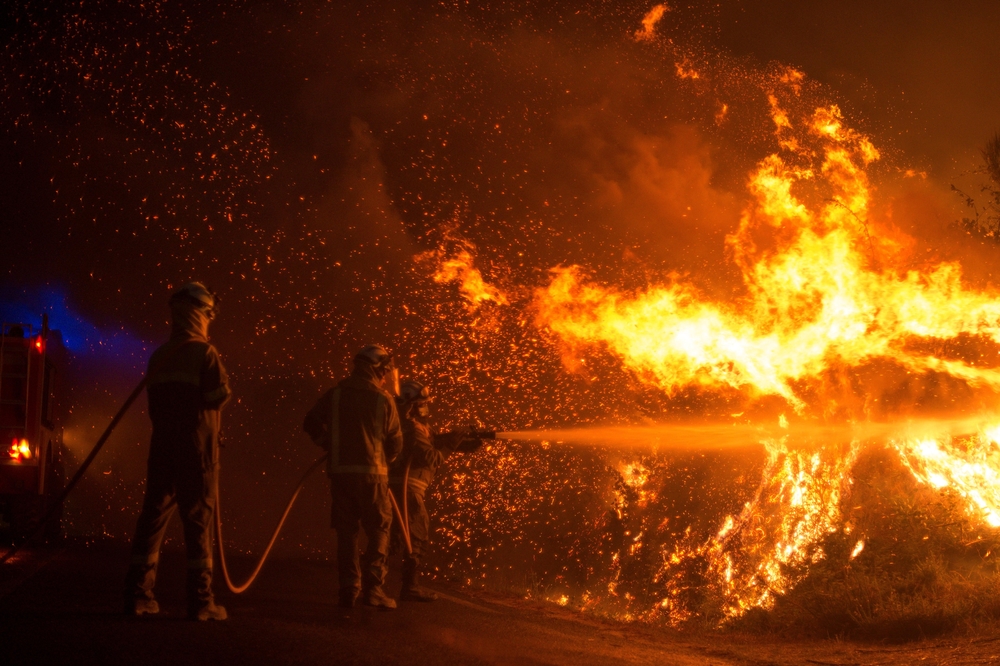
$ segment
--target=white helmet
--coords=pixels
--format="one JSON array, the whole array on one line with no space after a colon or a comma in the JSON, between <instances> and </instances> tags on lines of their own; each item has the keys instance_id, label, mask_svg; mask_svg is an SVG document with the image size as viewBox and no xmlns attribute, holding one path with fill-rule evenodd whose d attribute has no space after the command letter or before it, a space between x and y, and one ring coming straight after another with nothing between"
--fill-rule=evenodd
<instances>
[{"instance_id":1,"label":"white helmet","mask_svg":"<svg viewBox=\"0 0 1000 666\"><path fill-rule=\"evenodd\" d=\"M416 380L408 379L401 383L397 404L401 415L417 416L426 419L430 414L429 407L430 393L428 387Z\"/></svg>"}]
</instances>

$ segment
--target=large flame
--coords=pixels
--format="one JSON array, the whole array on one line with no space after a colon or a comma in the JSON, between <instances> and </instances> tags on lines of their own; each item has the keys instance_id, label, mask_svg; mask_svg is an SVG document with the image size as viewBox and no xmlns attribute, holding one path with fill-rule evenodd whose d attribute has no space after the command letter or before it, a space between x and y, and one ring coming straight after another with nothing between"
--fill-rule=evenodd
<instances>
[{"instance_id":1,"label":"large flame","mask_svg":"<svg viewBox=\"0 0 1000 666\"><path fill-rule=\"evenodd\" d=\"M768 97L780 150L761 160L747 182L750 200L727 243L731 259L740 269L745 289L741 299L722 303L707 300L694 285L674 279L633 293L594 283L576 266L553 268L550 284L535 291L536 322L556 336L567 357L578 357L584 347L604 346L641 380L671 393L688 386L737 389L753 396L780 396L800 413L816 406L814 385L830 368L856 368L875 361L887 361L912 374L941 372L974 386L1000 387L1000 369L933 352L942 342L970 335L1000 343L1000 293L966 287L959 264L943 262L922 272L894 266L896 240L886 233L876 246L868 223L871 189L865 168L881 156L868 137L846 127L837 106L819 107L797 121L773 93ZM768 608L805 574L808 564L824 556L818 542L840 527L840 501L851 483L850 472L860 446L803 451L787 445L784 439L764 441L768 459L758 493L739 516L727 517L718 533L702 544L680 543L667 553L658 577L666 592L658 609L675 622L686 619L692 611L682 602L686 564L695 558L705 562L708 586L716 590L724 617L737 617L750 608ZM918 481L959 492L990 525L1000 526L1000 450L991 435L955 442L921 439L894 444ZM783 81L795 94L803 78L791 69ZM861 554L865 542L858 541L851 558Z\"/></svg>"},{"instance_id":2,"label":"large flame","mask_svg":"<svg viewBox=\"0 0 1000 666\"><path fill-rule=\"evenodd\" d=\"M788 136L794 124L773 99L775 121L785 149L762 160L748 181L751 200L727 245L742 274L746 293L735 302L717 303L702 297L694 285L678 281L653 285L633 294L587 280L578 266L553 268L551 283L535 292L536 321L557 336L568 349L603 344L640 378L669 392L692 385L733 387L757 395L780 395L799 410L805 409L802 386L835 365L855 367L884 358L914 373L943 372L977 386L1000 387L1000 370L934 354L921 341L953 340L962 335L983 336L1000 343L1000 293L973 290L964 285L959 264L941 263L924 272L893 268L890 253L878 258L866 223L871 191L864 168L880 156L868 138L845 127L838 107L817 108L804 124L805 137ZM767 233L775 247L760 249L756 238ZM879 244L891 253L891 237ZM796 192L806 182L813 186L801 195Z\"/></svg>"}]
</instances>

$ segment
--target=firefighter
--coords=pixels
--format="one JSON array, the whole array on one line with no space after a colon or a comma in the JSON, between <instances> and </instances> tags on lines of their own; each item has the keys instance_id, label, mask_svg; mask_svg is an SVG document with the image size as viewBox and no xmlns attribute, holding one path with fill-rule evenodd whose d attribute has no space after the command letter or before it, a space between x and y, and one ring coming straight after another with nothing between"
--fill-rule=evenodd
<instances>
[{"instance_id":1,"label":"firefighter","mask_svg":"<svg viewBox=\"0 0 1000 666\"><path fill-rule=\"evenodd\" d=\"M404 443L402 454L390 467L390 485L398 502L404 502L403 486L404 474L407 480L405 499L409 522L410 551L403 556L403 581L400 600L430 602L438 598L435 593L419 585L420 564L430 548L430 521L425 502L425 494L440 464L455 450L475 451L483 444L470 429L458 429L450 432L435 434L429 426L430 414L429 406L430 392L426 386L414 380L406 380L401 385L397 401L403 427ZM394 545L398 547L402 541L401 526L393 525Z\"/></svg>"},{"instance_id":2,"label":"firefighter","mask_svg":"<svg viewBox=\"0 0 1000 666\"><path fill-rule=\"evenodd\" d=\"M383 386L388 385L393 393L398 393L398 377L390 354L381 346L369 345L356 354L351 375L321 397L305 417L304 429L314 442L329 452L327 463L332 495L332 527L336 530L339 585L339 606L353 608L360 594L365 605L387 610L396 608L396 602L384 592L392 514L388 485L388 464L399 455L404 441L393 395ZM359 526L364 529L368 543L360 565L358 549Z\"/></svg>"},{"instance_id":3,"label":"firefighter","mask_svg":"<svg viewBox=\"0 0 1000 666\"><path fill-rule=\"evenodd\" d=\"M179 506L187 553L187 609L189 618L195 620L226 620L226 608L215 604L211 586L213 568L211 531L216 503L220 410L230 397L228 378L217 351L208 341L208 326L215 315L216 299L213 293L200 282L191 282L175 292L169 300L172 322L171 339L155 351L149 361L147 390L152 428L145 499L132 543L132 561L126 578L125 613L138 616L157 613L159 608L153 593L161 544L171 516Z\"/></svg>"}]
</instances>

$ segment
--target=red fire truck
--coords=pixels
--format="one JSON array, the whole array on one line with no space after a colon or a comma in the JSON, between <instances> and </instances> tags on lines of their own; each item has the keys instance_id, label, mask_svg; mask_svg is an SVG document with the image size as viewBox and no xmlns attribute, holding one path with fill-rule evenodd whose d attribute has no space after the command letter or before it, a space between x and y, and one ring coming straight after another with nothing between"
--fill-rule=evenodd
<instances>
[{"instance_id":1,"label":"red fire truck","mask_svg":"<svg viewBox=\"0 0 1000 666\"><path fill-rule=\"evenodd\" d=\"M18 538L25 535L39 518L51 497L58 494L64 481L62 462L62 431L56 416L58 412L54 397L57 367L65 357L58 331L49 331L47 315L43 315L40 330L26 323L3 323L0 333L0 513L3 519L0 529L9 532L8 538ZM46 528L46 536L58 536L59 520L57 516Z\"/></svg>"}]
</instances>

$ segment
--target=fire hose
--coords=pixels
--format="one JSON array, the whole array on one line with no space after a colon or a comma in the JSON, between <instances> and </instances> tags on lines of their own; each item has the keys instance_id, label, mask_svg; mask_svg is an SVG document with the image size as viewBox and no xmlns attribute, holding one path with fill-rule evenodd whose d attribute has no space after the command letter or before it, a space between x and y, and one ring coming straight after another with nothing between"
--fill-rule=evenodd
<instances>
[{"instance_id":1,"label":"fire hose","mask_svg":"<svg viewBox=\"0 0 1000 666\"><path fill-rule=\"evenodd\" d=\"M326 461L328 454L324 454L310 466L300 480L285 508L283 513L265 549L256 566L244 584L237 586L231 580L225 558L222 534L221 508L220 493L218 489L218 479L216 479L216 492L215 523L216 541L218 545L220 565L224 579L229 590L236 594L240 594L247 590L255 580L272 549L297 497L304 486L307 479Z\"/></svg>"},{"instance_id":2,"label":"fire hose","mask_svg":"<svg viewBox=\"0 0 1000 666\"><path fill-rule=\"evenodd\" d=\"M238 586L233 583L226 563L222 531L220 494L217 487L216 494L215 520L216 540L218 546L220 565L227 587L233 594L240 594L246 591L256 579L272 549L283 526L300 492L308 479L328 458L328 454L324 454L311 465L303 475L288 502L267 546L246 582ZM409 535L408 522L405 518L407 514L407 502L404 489L403 508L402 515L393 493L389 490L390 501L397 517L400 521L407 553L411 553L412 549ZM409 471L408 464L404 476L404 484Z\"/></svg>"}]
</instances>

